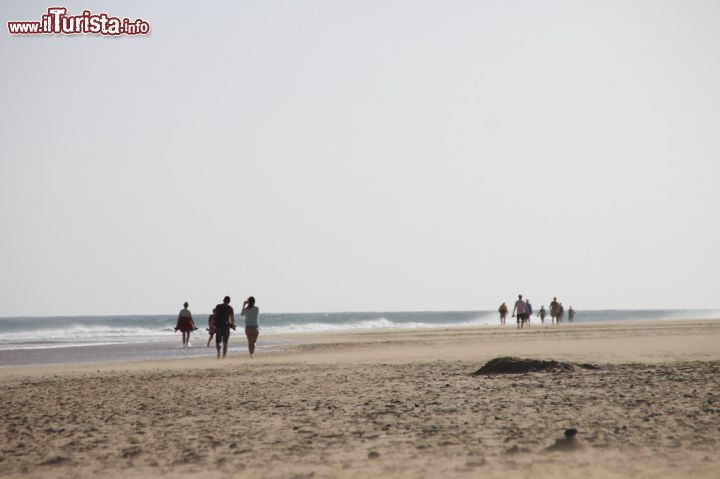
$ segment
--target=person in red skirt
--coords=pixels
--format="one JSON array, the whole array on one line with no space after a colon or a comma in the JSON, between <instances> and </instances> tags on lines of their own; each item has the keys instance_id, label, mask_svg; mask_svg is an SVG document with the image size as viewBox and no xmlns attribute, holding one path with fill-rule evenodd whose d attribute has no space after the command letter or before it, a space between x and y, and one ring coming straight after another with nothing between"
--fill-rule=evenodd
<instances>
[{"instance_id":1,"label":"person in red skirt","mask_svg":"<svg viewBox=\"0 0 720 479\"><path fill-rule=\"evenodd\" d=\"M197 329L193 320L191 312L187 309L189 305L186 301L183 306L185 307L179 312L176 325L174 329L176 331L180 330L182 334L182 347L185 348L190 347L190 336L191 332Z\"/></svg>"}]
</instances>

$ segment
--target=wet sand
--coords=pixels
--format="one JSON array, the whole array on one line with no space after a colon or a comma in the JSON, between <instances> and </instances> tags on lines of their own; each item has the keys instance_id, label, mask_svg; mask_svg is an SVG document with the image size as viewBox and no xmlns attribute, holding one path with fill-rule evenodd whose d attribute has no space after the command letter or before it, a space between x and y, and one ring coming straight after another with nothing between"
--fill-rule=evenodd
<instances>
[{"instance_id":1,"label":"wet sand","mask_svg":"<svg viewBox=\"0 0 720 479\"><path fill-rule=\"evenodd\" d=\"M0 369L1 422L0 477L251 477L255 478L354 477L599 477L720 477L720 320L547 326L534 325L523 331L501 328L378 332L291 337L307 344L289 346L283 351L251 359L237 354L222 362L211 359L64 365ZM573 368L569 371L477 376L472 374L490 359L505 355L594 364L598 369ZM577 428L578 450L546 452L567 428Z\"/></svg>"},{"instance_id":2,"label":"wet sand","mask_svg":"<svg viewBox=\"0 0 720 479\"><path fill-rule=\"evenodd\" d=\"M77 345L65 345L61 347L52 347L9 350L0 350L0 368L39 365L49 365L61 363L78 363L117 362L192 359L214 356L216 351L214 339L207 348L207 335L192 335L190 348L181 348L180 335L176 335L170 339L134 343ZM234 353L247 352L247 344L244 337L237 335L231 337L229 352ZM262 346L262 352L274 352L287 341L281 340L275 340L265 337Z\"/></svg>"}]
</instances>

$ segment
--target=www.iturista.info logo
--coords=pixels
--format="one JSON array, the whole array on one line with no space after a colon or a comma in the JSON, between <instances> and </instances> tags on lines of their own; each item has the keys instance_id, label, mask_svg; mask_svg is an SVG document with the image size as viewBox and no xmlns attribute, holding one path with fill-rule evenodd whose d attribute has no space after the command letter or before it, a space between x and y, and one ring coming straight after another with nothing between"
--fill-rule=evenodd
<instances>
[{"instance_id":1,"label":"www.iturista.info logo","mask_svg":"<svg viewBox=\"0 0 720 479\"><path fill-rule=\"evenodd\" d=\"M85 9L80 15L70 16L66 7L50 7L42 17L40 21L8 21L8 31L12 35L62 34L90 34L115 36L122 35L147 35L150 31L149 23L140 18L133 20L110 16L106 13L94 14Z\"/></svg>"}]
</instances>

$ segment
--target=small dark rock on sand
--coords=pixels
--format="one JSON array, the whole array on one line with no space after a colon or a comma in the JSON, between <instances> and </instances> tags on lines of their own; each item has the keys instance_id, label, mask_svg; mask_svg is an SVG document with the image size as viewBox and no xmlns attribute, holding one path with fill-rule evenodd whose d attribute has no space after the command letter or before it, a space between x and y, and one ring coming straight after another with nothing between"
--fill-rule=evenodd
<instances>
[{"instance_id":1,"label":"small dark rock on sand","mask_svg":"<svg viewBox=\"0 0 720 479\"><path fill-rule=\"evenodd\" d=\"M598 367L590 364L580 364L550 360L542 360L511 357L499 357L489 361L482 367L472 374L477 375L506 374L518 374L543 371L548 372L568 372L573 371L577 368L590 369L598 369Z\"/></svg>"},{"instance_id":2,"label":"small dark rock on sand","mask_svg":"<svg viewBox=\"0 0 720 479\"><path fill-rule=\"evenodd\" d=\"M583 446L578 440L576 436L578 432L576 428L571 428L564 431L564 437L556 440L554 444L545 449L548 451L564 451L564 452L577 450L582 448Z\"/></svg>"},{"instance_id":3,"label":"small dark rock on sand","mask_svg":"<svg viewBox=\"0 0 720 479\"><path fill-rule=\"evenodd\" d=\"M525 448L521 448L517 445L513 445L513 446L505 450L505 454L512 455L516 454L529 452L529 450Z\"/></svg>"},{"instance_id":4,"label":"small dark rock on sand","mask_svg":"<svg viewBox=\"0 0 720 479\"><path fill-rule=\"evenodd\" d=\"M371 459L376 459L380 457L380 453L376 451L372 451L368 453L368 458Z\"/></svg>"},{"instance_id":5,"label":"small dark rock on sand","mask_svg":"<svg viewBox=\"0 0 720 479\"><path fill-rule=\"evenodd\" d=\"M132 447L124 448L121 452L121 456L124 458L131 458L136 456L142 453L142 448L138 446L130 446Z\"/></svg>"},{"instance_id":6,"label":"small dark rock on sand","mask_svg":"<svg viewBox=\"0 0 720 479\"><path fill-rule=\"evenodd\" d=\"M53 457L48 459L41 463L39 464L44 466L57 465L66 463L70 461L68 457L62 456L55 456Z\"/></svg>"}]
</instances>

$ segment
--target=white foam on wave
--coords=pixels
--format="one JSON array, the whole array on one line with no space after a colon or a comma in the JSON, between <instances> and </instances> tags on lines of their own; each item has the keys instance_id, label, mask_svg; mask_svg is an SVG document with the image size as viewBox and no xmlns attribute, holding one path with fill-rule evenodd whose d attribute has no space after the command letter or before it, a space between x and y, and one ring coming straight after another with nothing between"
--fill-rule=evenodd
<instances>
[{"instance_id":1,"label":"white foam on wave","mask_svg":"<svg viewBox=\"0 0 720 479\"><path fill-rule=\"evenodd\" d=\"M9 344L0 344L0 351L30 350L43 349L55 349L75 347L82 347L101 346L122 344L126 344L126 342L118 341L112 341L110 342L99 342L85 343L81 342L65 343L43 343Z\"/></svg>"},{"instance_id":2,"label":"white foam on wave","mask_svg":"<svg viewBox=\"0 0 720 479\"><path fill-rule=\"evenodd\" d=\"M0 345L27 343L34 343L68 341L76 342L81 341L100 340L104 338L142 338L165 337L174 330L170 328L161 330L138 327L116 327L101 325L96 326L73 325L63 328L47 328L16 332L5 332L0 339Z\"/></svg>"},{"instance_id":3,"label":"white foam on wave","mask_svg":"<svg viewBox=\"0 0 720 479\"><path fill-rule=\"evenodd\" d=\"M261 325L262 333L273 334L284 334L325 332L362 331L385 329L421 329L428 328L432 329L472 327L481 326L489 326L494 323L485 318L479 318L471 320L451 323L440 323L410 322L406 321L400 322L394 322L382 317L376 319L359 321L350 323L322 323L318 322L291 324L279 326L267 325Z\"/></svg>"}]
</instances>

